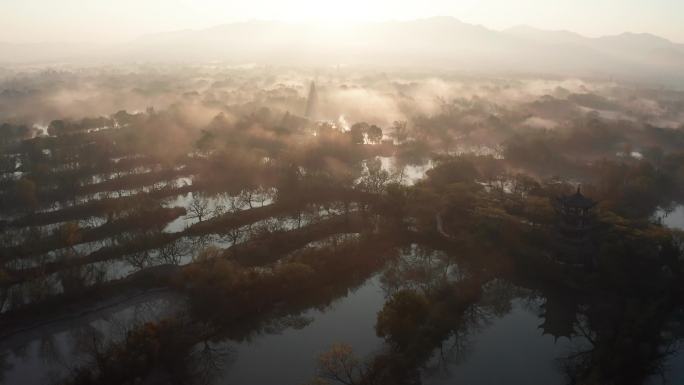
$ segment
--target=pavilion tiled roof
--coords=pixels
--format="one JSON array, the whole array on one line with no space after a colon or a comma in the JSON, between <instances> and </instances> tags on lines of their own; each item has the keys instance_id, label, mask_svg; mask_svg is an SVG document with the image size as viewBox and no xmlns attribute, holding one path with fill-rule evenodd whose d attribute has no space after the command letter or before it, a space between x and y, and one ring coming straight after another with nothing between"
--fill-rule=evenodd
<instances>
[{"instance_id":1,"label":"pavilion tiled roof","mask_svg":"<svg viewBox=\"0 0 684 385\"><path fill-rule=\"evenodd\" d=\"M578 186L576 193L572 195L566 196L559 198L559 201L564 205L570 207L574 207L582 209L589 209L595 206L597 203L591 199L584 196L581 192Z\"/></svg>"}]
</instances>

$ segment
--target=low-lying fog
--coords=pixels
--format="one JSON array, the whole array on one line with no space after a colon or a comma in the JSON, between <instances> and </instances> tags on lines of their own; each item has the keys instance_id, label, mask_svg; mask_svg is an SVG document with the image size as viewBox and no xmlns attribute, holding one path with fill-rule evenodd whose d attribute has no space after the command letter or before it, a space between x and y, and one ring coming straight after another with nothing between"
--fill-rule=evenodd
<instances>
[{"instance_id":1,"label":"low-lying fog","mask_svg":"<svg viewBox=\"0 0 684 385\"><path fill-rule=\"evenodd\" d=\"M14 67L0 74L0 379L24 384L221 383L346 384L537 383L653 383L682 380L684 364L679 356L682 330L684 159L684 91L615 79L541 75L487 75L458 72L338 66L303 67L231 66L215 62L202 64Z\"/></svg>"}]
</instances>

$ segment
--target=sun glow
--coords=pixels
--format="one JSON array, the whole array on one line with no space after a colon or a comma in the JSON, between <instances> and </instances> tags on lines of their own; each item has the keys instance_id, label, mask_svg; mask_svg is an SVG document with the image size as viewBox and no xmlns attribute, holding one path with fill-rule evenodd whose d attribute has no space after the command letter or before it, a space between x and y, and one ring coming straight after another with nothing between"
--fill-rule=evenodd
<instances>
[{"instance_id":1,"label":"sun glow","mask_svg":"<svg viewBox=\"0 0 684 385\"><path fill-rule=\"evenodd\" d=\"M253 20L274 20L294 22L315 22L338 28L349 28L353 23L395 20L407 20L438 16L451 16L468 23L480 24L497 30L523 24L545 29L567 29L587 35L615 34L627 31L655 33L671 39L684 41L684 33L681 27L681 15L684 10L684 2L676 0L653 0L647 7L639 0L562 0L550 2L541 0L393 0L349 0L345 1L299 0L284 1L268 0L252 0L248 2L231 0L121 0L114 2L102 0L26 0L0 2L0 40L16 43L46 41L127 41L146 34L187 29L203 29L231 22ZM613 15L609 18L586 18L591 13ZM651 3L662 3L667 6L650 6Z\"/></svg>"}]
</instances>

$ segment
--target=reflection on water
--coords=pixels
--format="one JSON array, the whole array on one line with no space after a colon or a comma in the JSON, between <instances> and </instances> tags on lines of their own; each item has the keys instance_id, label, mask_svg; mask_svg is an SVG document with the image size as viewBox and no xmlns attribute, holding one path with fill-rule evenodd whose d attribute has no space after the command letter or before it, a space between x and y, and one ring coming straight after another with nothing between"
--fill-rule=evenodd
<instances>
[{"instance_id":1,"label":"reflection on water","mask_svg":"<svg viewBox=\"0 0 684 385\"><path fill-rule=\"evenodd\" d=\"M430 170L434 165L432 160L429 160L422 164L407 164L403 163L398 159L394 157L377 157L381 162L382 170L387 171L392 178L402 184L409 186L413 185L420 180L424 178L428 170Z\"/></svg>"},{"instance_id":2,"label":"reflection on water","mask_svg":"<svg viewBox=\"0 0 684 385\"><path fill-rule=\"evenodd\" d=\"M663 364L665 371L663 374L655 375L651 376L646 383L648 385L684 384L684 351L682 347L680 342L673 354L667 358Z\"/></svg>"},{"instance_id":3,"label":"reflection on water","mask_svg":"<svg viewBox=\"0 0 684 385\"><path fill-rule=\"evenodd\" d=\"M254 193L247 197L239 196L233 196L226 194L217 194L212 196L204 197L200 194L191 192L179 195L171 199L167 199L165 202L166 207L183 207L187 213L185 216L181 216L170 222L166 226L163 230L164 233L175 233L180 232L199 222L200 218L193 209L193 203L197 204L197 199L204 200L201 203L204 219L208 219L229 212L233 213L253 207L263 207L273 203L273 197L275 193L271 190L265 190L267 191Z\"/></svg>"},{"instance_id":4,"label":"reflection on water","mask_svg":"<svg viewBox=\"0 0 684 385\"><path fill-rule=\"evenodd\" d=\"M684 230L684 205L678 205L672 212L666 213L661 211L655 216L662 218L662 223L666 226L670 227Z\"/></svg>"},{"instance_id":5,"label":"reflection on water","mask_svg":"<svg viewBox=\"0 0 684 385\"><path fill-rule=\"evenodd\" d=\"M87 364L91 358L89 348L96 340L99 345L108 341L122 339L133 326L164 317L178 309L178 298L168 293L160 292L134 298L73 319L67 318L44 325L37 329L31 329L14 334L0 340L0 357L4 358L4 372L0 374L0 382L9 384L38 385L50 384L54 379L62 378L79 365Z\"/></svg>"},{"instance_id":6,"label":"reflection on water","mask_svg":"<svg viewBox=\"0 0 684 385\"><path fill-rule=\"evenodd\" d=\"M217 350L227 351L216 384L303 384L316 375L316 357L336 343L348 343L359 357L370 357L388 350L389 344L375 334L379 313L394 293L409 290L424 294L431 301L430 326L443 332L435 344L428 340L426 354L416 360L422 383L432 385L457 383L474 384L564 384L596 379L595 371L605 371L606 378L633 374L637 384L647 377L649 384L674 383L684 379L684 354L667 355L677 341L679 325L676 320L664 322L672 310L669 304L650 305L650 301L635 297L616 304L614 297L599 293L589 298L560 299L540 288L526 289L492 278L484 285L475 303L459 311L449 307L454 304L438 295L446 290L455 296L460 283L479 282L476 272L468 271L453 253L414 244L400 250L399 255L385 266L384 270L325 309L310 308L300 315L273 320L274 327L250 339L216 343ZM83 338L120 339L131 324L153 319L173 308L167 301L151 304L130 306L96 319L89 318L53 329L47 328L19 343L0 342L0 352L9 368L4 375L8 383L39 384L51 377L62 377L72 366L84 364L89 357L83 350ZM199 250L209 247L224 249L249 239L251 229L292 230L310 223L315 219L342 214L335 210L317 208L311 217L272 217L241 227L236 240L221 234L180 236L166 246L87 265L104 274L100 279L107 281L124 277L141 268L168 263L183 265L191 262ZM357 233L341 234L306 244L306 248L323 248L360 238ZM662 220L668 226L684 228L684 206L680 206ZM53 292L62 292L58 273L52 273L45 282L55 286ZM82 243L77 251L86 254L100 249L100 244ZM169 204L190 203L192 193L178 197ZM665 363L666 376L652 375ZM633 365L633 373L627 369L632 362L643 363L644 368ZM209 198L212 209L218 205Z\"/></svg>"},{"instance_id":7,"label":"reflection on water","mask_svg":"<svg viewBox=\"0 0 684 385\"><path fill-rule=\"evenodd\" d=\"M544 334L540 326L541 320L523 299L514 299L510 312L498 318L492 319L491 323L476 331L469 336L467 351L463 356L424 371L423 381L424 385L459 384L485 385L512 384L564 384L564 377L557 366L557 358L566 354L578 342L565 338L555 339L554 335ZM448 340L445 345L450 345Z\"/></svg>"},{"instance_id":8,"label":"reflection on water","mask_svg":"<svg viewBox=\"0 0 684 385\"><path fill-rule=\"evenodd\" d=\"M391 294L401 290L431 290L437 286L461 280L467 275L445 253L416 245L402 249L398 258L387 266L383 272L369 279L361 286L326 309L310 309L298 317L299 322L285 321L289 326L240 343L223 343L221 347L232 352L225 360L216 384L303 384L316 375L316 357L336 343L349 343L357 356L370 358L388 348L385 342L376 335L375 328L378 314ZM464 323L456 329L461 331L445 340L421 370L422 383L435 385L456 383L473 384L565 384L565 376L559 364L561 358L587 345L584 338L574 335L570 338L553 335L560 328L550 323L572 323L575 319L564 319L551 315L564 305L557 306L527 290L521 289L501 281L486 285L482 299L463 317ZM259 370L267 364L270 370Z\"/></svg>"},{"instance_id":9,"label":"reflection on water","mask_svg":"<svg viewBox=\"0 0 684 385\"><path fill-rule=\"evenodd\" d=\"M368 280L365 284L325 309L312 309L301 315L311 321L302 329L290 328L279 334L260 335L250 341L232 345L232 362L224 367L225 372L218 376L217 384L303 384L315 375L315 360L318 355L328 349L333 343L344 342L350 344L360 356L365 356L382 347L382 340L375 335L374 326L377 313L382 307L385 299L379 281L379 275ZM260 370L266 366L269 370Z\"/></svg>"}]
</instances>

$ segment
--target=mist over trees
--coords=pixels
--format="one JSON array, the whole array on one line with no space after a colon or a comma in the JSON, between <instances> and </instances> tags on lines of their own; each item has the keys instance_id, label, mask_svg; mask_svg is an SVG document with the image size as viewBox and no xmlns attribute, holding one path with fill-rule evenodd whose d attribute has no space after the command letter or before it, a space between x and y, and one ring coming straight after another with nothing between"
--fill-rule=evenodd
<instances>
[{"instance_id":1,"label":"mist over trees","mask_svg":"<svg viewBox=\"0 0 684 385\"><path fill-rule=\"evenodd\" d=\"M571 383L642 383L653 377L681 337L682 232L663 222L684 203L684 93L678 90L570 76L477 76L445 71L387 70L352 67L295 68L262 66L234 67L214 63L189 65L134 65L51 70L18 70L0 80L0 230L0 373L15 379L29 368L64 384L102 384L152 382L212 384L231 379L242 349L250 341L309 330L334 330L310 339L326 341L309 350L300 340L292 357L307 360L284 370L258 370L247 382L273 375L290 382L325 384L420 384L432 378L434 366L462 365L479 333L512 314L529 320L535 338L561 338L577 353L546 358L560 362L556 374ZM362 352L342 337L348 325L320 328L327 313L352 309L342 320L364 319L374 345ZM568 234L568 215L583 225ZM343 306L353 299L368 305ZM29 349L41 334L40 349ZM379 292L374 306L367 297Z\"/></svg>"}]
</instances>

